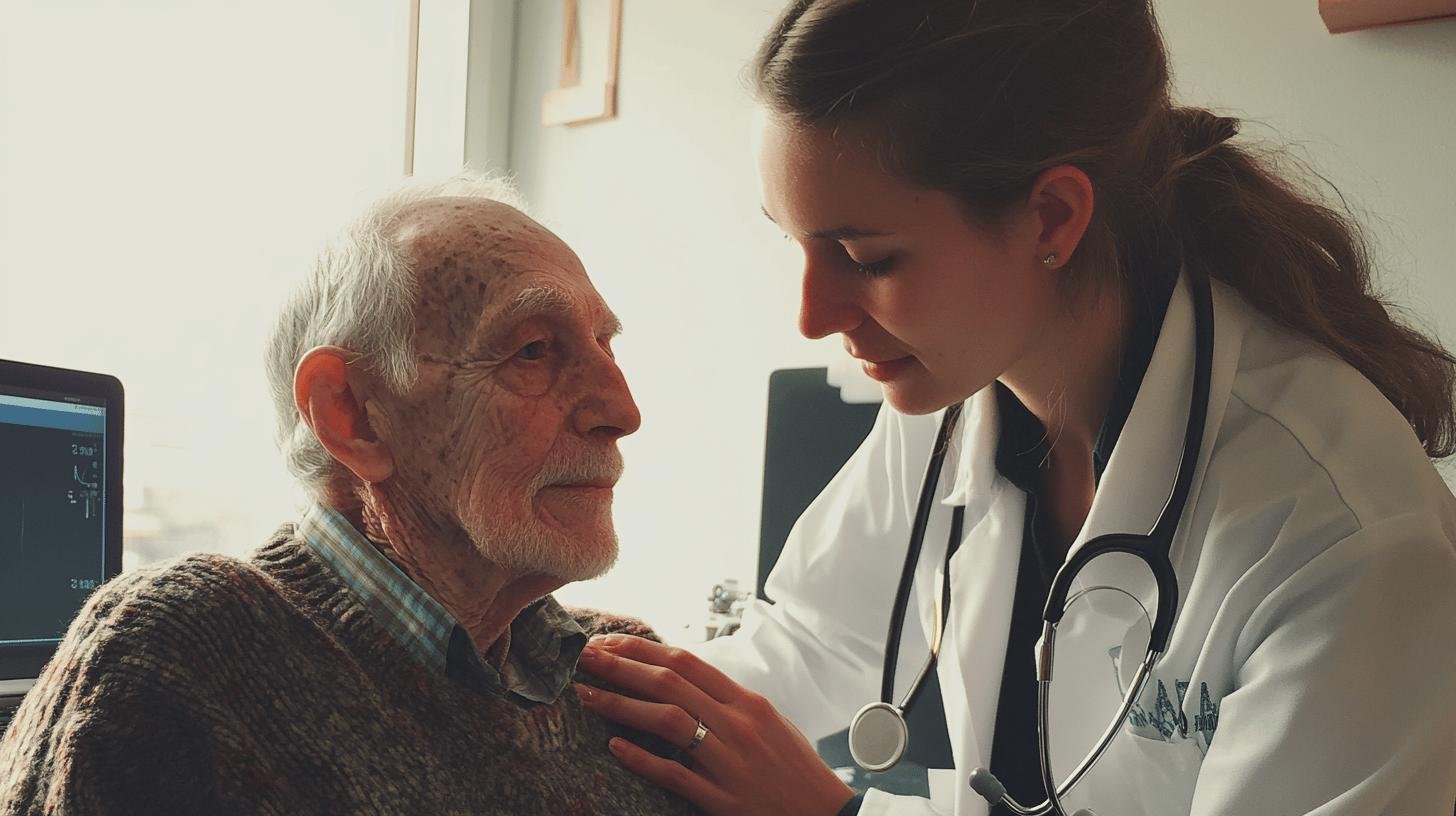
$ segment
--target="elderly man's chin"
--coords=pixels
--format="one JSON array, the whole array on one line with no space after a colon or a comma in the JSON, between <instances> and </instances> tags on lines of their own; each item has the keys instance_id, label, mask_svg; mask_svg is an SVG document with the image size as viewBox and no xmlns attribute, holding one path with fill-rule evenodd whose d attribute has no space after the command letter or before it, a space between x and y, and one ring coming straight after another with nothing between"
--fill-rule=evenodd
<instances>
[{"instance_id":1,"label":"elderly man's chin","mask_svg":"<svg viewBox=\"0 0 1456 816\"><path fill-rule=\"evenodd\" d=\"M503 567L522 574L545 574L568 583L592 579L605 574L615 564L618 553L618 540L611 517L610 502L573 503L567 512L545 512L525 523L503 528L492 525L484 529L472 529L469 533L484 556Z\"/></svg>"}]
</instances>

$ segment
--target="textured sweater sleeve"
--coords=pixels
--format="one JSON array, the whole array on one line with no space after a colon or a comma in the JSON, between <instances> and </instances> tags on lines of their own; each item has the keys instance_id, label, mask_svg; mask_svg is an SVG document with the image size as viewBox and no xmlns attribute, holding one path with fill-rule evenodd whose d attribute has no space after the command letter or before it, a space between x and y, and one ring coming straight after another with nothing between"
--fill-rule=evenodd
<instances>
[{"instance_id":1,"label":"textured sweater sleeve","mask_svg":"<svg viewBox=\"0 0 1456 816\"><path fill-rule=\"evenodd\" d=\"M652 628L638 619L587 608L565 608L589 636L616 634L624 634L660 642L660 638ZM608 723L608 729L615 734L623 736L646 750L659 756L681 762L686 761L686 753L678 747L653 734L628 728L615 723ZM618 693L628 693L624 689L590 676L578 669L577 678Z\"/></svg>"},{"instance_id":2,"label":"textured sweater sleeve","mask_svg":"<svg viewBox=\"0 0 1456 816\"><path fill-rule=\"evenodd\" d=\"M615 634L632 635L661 643L661 638L645 623L637 619L589 608L566 607L565 611L572 616L588 636Z\"/></svg>"},{"instance_id":3,"label":"textured sweater sleeve","mask_svg":"<svg viewBox=\"0 0 1456 816\"><path fill-rule=\"evenodd\" d=\"M0 743L0 816L27 814L118 814L175 812L214 812L207 743L191 723L192 706L173 679L167 632L156 631L158 619L151 609L150 570L112 580L96 592L83 608Z\"/></svg>"}]
</instances>

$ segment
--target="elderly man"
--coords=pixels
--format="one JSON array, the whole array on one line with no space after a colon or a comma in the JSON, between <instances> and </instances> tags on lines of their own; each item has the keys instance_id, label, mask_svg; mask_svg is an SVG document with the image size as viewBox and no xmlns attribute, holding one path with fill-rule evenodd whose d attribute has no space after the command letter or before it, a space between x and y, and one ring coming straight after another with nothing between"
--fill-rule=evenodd
<instances>
[{"instance_id":1,"label":"elderly man","mask_svg":"<svg viewBox=\"0 0 1456 816\"><path fill-rule=\"evenodd\" d=\"M610 349L619 325L568 246L510 205L501 185L466 178L441 187L408 189L377 204L319 259L314 275L286 307L270 344L268 366L288 465L317 498L298 524L285 526L246 562L215 555L194 556L116 578L88 603L0 746L0 813L346 813L647 814L688 812L686 805L626 772L607 750L613 727L584 710L571 682L588 633L641 630L640 625L565 612L548 593L607 570L617 554L610 499L622 467L616 441L638 429L640 416Z\"/></svg>"}]
</instances>

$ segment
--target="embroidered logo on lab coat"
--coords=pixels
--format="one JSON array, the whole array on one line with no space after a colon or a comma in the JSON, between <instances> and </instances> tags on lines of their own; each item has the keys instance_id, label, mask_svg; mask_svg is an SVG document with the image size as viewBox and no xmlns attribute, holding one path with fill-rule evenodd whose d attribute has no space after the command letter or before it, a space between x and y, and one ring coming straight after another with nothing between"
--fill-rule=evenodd
<instances>
[{"instance_id":1,"label":"embroidered logo on lab coat","mask_svg":"<svg viewBox=\"0 0 1456 816\"><path fill-rule=\"evenodd\" d=\"M1219 705L1213 701L1206 683L1200 683L1197 710L1190 723L1185 707L1190 683L1182 680L1174 680L1177 699L1176 705L1163 679L1156 679L1150 682L1143 699L1134 704L1127 717L1127 725L1132 732L1142 737L1167 741L1188 738L1191 732L1204 749L1210 744L1218 723Z\"/></svg>"},{"instance_id":2,"label":"embroidered logo on lab coat","mask_svg":"<svg viewBox=\"0 0 1456 816\"><path fill-rule=\"evenodd\" d=\"M1213 699L1206 683L1199 682L1196 711L1190 719L1187 713L1192 705L1188 697L1191 686L1189 681L1173 679L1170 693L1169 682L1153 674L1139 699L1129 711L1126 720L1127 729L1136 736L1168 742L1180 741L1192 737L1204 752L1210 745L1218 724L1220 702ZM1115 666L1119 663L1121 647L1108 650Z\"/></svg>"}]
</instances>

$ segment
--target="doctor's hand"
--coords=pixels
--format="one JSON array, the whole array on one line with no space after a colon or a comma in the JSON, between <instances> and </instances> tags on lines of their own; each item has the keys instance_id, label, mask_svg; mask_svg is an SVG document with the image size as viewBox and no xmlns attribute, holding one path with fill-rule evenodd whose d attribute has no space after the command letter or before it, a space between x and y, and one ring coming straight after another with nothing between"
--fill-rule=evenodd
<instances>
[{"instance_id":1,"label":"doctor's hand","mask_svg":"<svg viewBox=\"0 0 1456 816\"><path fill-rule=\"evenodd\" d=\"M593 637L581 657L584 670L636 696L628 697L579 683L577 691L586 709L628 727L654 734L687 751L692 767L654 755L621 738L612 739L608 747L623 765L638 775L685 798L699 808L713 815L798 814L805 816L834 816L852 797L854 792L823 763L804 736L761 696L747 690L688 652L624 634ZM708 733L690 749L701 723Z\"/></svg>"}]
</instances>

